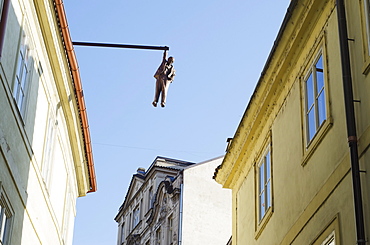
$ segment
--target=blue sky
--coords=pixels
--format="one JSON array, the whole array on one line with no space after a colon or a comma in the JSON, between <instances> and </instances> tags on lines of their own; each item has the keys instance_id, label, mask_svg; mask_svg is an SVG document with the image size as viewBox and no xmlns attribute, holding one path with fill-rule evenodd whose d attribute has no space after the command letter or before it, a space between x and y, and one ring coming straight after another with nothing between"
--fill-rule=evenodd
<instances>
[{"instance_id":1,"label":"blue sky","mask_svg":"<svg viewBox=\"0 0 370 245\"><path fill-rule=\"evenodd\" d=\"M153 76L162 58L162 51L105 48L75 47L83 85L93 147L93 153L98 185L98 191L77 200L77 214L74 233L74 245L95 245L116 244L117 228L114 218L123 201L132 176L139 167L147 168L158 155L193 162L201 162L225 154L227 137L233 137L266 61L290 1L277 1L221 0L207 1L185 0L141 1L125 0L65 0L64 3L71 35L73 41L116 43L141 45L170 46L169 55L175 57L176 76L174 82L170 85L166 108L155 108L151 105L154 95L155 80Z\"/></svg>"}]
</instances>

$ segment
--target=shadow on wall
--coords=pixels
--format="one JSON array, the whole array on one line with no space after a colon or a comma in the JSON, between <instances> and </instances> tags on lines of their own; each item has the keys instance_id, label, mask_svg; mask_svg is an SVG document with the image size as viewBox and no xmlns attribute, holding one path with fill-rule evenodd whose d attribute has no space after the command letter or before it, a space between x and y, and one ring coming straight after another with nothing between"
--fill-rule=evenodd
<instances>
[{"instance_id":1,"label":"shadow on wall","mask_svg":"<svg viewBox=\"0 0 370 245\"><path fill-rule=\"evenodd\" d=\"M33 150L31 144L34 137L40 137L34 134L36 113L40 81L32 50L32 43L27 33L28 29L23 17L21 18L17 17L12 3L10 2L5 29L5 37L2 56L0 62L0 172L0 213L6 214L0 217L5 224L0 227L0 244L22 244L22 235L28 197L30 190L27 191L31 166L31 162L33 158ZM23 23L19 23L18 19L22 19Z\"/></svg>"}]
</instances>

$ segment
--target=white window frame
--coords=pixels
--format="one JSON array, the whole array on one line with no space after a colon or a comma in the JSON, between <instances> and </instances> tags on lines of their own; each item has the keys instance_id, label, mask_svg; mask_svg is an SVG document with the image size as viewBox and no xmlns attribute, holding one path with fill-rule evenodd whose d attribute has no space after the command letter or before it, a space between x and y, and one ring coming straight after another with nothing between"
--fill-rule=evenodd
<instances>
[{"instance_id":1,"label":"white window frame","mask_svg":"<svg viewBox=\"0 0 370 245\"><path fill-rule=\"evenodd\" d=\"M27 32L23 30L21 33L19 50L18 52L16 70L13 87L13 97L17 106L19 111L22 118L25 116L28 97L29 88L32 74L32 65L33 65L31 53L31 46L29 38Z\"/></svg>"},{"instance_id":2,"label":"white window frame","mask_svg":"<svg viewBox=\"0 0 370 245\"><path fill-rule=\"evenodd\" d=\"M258 223L261 223L264 218L269 211L272 207L272 168L271 153L271 149L269 146L264 150L263 154L258 163L257 170L258 182L257 186L258 194L257 200L258 208Z\"/></svg>"},{"instance_id":3,"label":"white window frame","mask_svg":"<svg viewBox=\"0 0 370 245\"><path fill-rule=\"evenodd\" d=\"M327 101L327 88L325 80L326 79L325 66L325 61L324 56L322 50L320 50L313 61L305 77L304 82L305 111L306 133L306 145L309 146L309 145L315 137L328 118L327 114L328 110ZM317 67L321 59L321 67ZM310 80L313 86L308 86Z\"/></svg>"}]
</instances>

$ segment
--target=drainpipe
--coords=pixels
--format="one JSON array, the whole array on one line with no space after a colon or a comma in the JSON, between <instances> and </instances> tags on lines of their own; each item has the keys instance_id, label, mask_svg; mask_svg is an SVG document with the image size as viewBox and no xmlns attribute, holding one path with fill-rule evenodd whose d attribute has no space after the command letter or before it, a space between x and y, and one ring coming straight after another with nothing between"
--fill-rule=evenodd
<instances>
[{"instance_id":1,"label":"drainpipe","mask_svg":"<svg viewBox=\"0 0 370 245\"><path fill-rule=\"evenodd\" d=\"M181 184L180 187L180 193L179 210L179 215L178 232L178 245L181 245L182 241L182 226L183 210L183 184Z\"/></svg>"},{"instance_id":2,"label":"drainpipe","mask_svg":"<svg viewBox=\"0 0 370 245\"><path fill-rule=\"evenodd\" d=\"M0 24L0 59L2 56L2 52L5 39L6 23L7 23L9 8L10 4L10 0L4 0L3 5L1 17Z\"/></svg>"},{"instance_id":3,"label":"drainpipe","mask_svg":"<svg viewBox=\"0 0 370 245\"><path fill-rule=\"evenodd\" d=\"M348 43L348 39L346 15L344 0L336 0L337 7L339 36L342 71L343 88L344 92L345 109L347 128L348 142L350 150L352 180L353 184L354 206L355 218L357 237L357 244L362 245L366 245L365 235L363 211L362 197L359 164L355 117L351 71L349 50Z\"/></svg>"}]
</instances>

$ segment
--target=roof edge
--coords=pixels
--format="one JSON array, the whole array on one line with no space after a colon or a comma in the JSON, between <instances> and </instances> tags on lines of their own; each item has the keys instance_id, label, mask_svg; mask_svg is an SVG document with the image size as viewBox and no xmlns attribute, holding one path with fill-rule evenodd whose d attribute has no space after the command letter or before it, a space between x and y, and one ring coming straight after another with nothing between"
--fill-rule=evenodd
<instances>
[{"instance_id":1,"label":"roof edge","mask_svg":"<svg viewBox=\"0 0 370 245\"><path fill-rule=\"evenodd\" d=\"M77 98L77 105L80 113L79 113L84 143L87 162L86 162L89 174L89 179L90 185L88 193L92 192L96 192L97 188L96 178L93 158L92 153L92 147L90 134L85 103L83 95L83 91L82 86L77 60L74 50L69 30L65 12L63 2L62 0L53 0L58 18L60 26L62 38L64 42L64 46L69 63L69 67L71 71L72 78L74 82L75 93Z\"/></svg>"}]
</instances>

